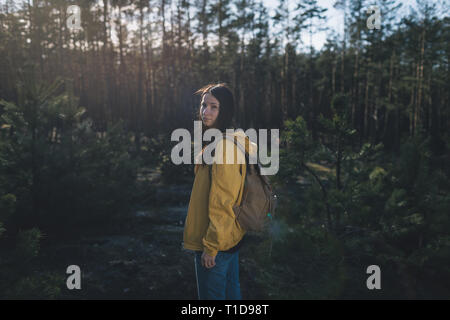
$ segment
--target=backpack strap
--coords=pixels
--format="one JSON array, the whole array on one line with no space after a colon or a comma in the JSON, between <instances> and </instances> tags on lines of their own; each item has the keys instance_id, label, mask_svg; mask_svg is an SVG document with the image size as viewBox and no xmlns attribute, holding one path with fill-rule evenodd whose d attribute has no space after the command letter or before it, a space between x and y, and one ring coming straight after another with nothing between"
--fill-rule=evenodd
<instances>
[{"instance_id":1,"label":"backpack strap","mask_svg":"<svg viewBox=\"0 0 450 320\"><path fill-rule=\"evenodd\" d=\"M249 164L250 166L249 159L249 155L246 151L244 146L243 148L234 138L232 139L226 136L226 134L223 134L223 137L226 139L233 141L233 142L244 154L246 163L247 171L249 168Z\"/></svg>"},{"instance_id":2,"label":"backpack strap","mask_svg":"<svg viewBox=\"0 0 450 320\"><path fill-rule=\"evenodd\" d=\"M244 146L243 148L235 139L232 139L226 136L226 133L223 133L222 136L224 138L233 141L234 144L244 153L246 164L247 171L250 170L254 170L254 167L251 167L249 161L249 155L246 151ZM212 165L209 165L209 168L210 180L212 180L212 175L211 171L212 169ZM257 160L259 163L258 159Z\"/></svg>"},{"instance_id":3,"label":"backpack strap","mask_svg":"<svg viewBox=\"0 0 450 320\"><path fill-rule=\"evenodd\" d=\"M234 138L232 139L226 136L226 134L223 134L224 137L229 140L233 141L238 148L244 153L245 157L247 170L251 170L253 172L255 169L259 176L269 188L272 193L272 186L271 186L267 177L261 174L260 163L259 158L257 153L256 157L257 163L255 164L250 164L249 161L249 155L246 151L244 146L243 148Z\"/></svg>"},{"instance_id":4,"label":"backpack strap","mask_svg":"<svg viewBox=\"0 0 450 320\"><path fill-rule=\"evenodd\" d=\"M242 145L236 141L236 140L226 136L226 133L224 133L222 134L223 138L227 139L231 141L244 153L246 164L247 171L249 170L253 172L254 171L258 172L259 176L263 176L259 173L261 173L260 168L260 164L259 159L257 154L256 158L257 162L256 164L250 164L249 158L249 154L248 153ZM211 174L211 165L209 165L210 167L210 176ZM265 181L266 183L268 182L266 181ZM254 168L256 167L257 169Z\"/></svg>"}]
</instances>

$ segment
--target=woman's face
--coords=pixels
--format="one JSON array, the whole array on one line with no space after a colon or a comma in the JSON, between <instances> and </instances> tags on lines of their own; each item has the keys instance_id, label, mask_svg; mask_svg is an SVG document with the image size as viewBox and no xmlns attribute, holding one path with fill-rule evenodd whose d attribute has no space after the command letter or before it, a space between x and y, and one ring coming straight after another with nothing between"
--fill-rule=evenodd
<instances>
[{"instance_id":1,"label":"woman's face","mask_svg":"<svg viewBox=\"0 0 450 320\"><path fill-rule=\"evenodd\" d=\"M202 120L204 125L208 127L214 127L216 119L217 119L219 112L219 102L212 94L208 93L206 93L205 95L204 93L201 103L201 114Z\"/></svg>"}]
</instances>

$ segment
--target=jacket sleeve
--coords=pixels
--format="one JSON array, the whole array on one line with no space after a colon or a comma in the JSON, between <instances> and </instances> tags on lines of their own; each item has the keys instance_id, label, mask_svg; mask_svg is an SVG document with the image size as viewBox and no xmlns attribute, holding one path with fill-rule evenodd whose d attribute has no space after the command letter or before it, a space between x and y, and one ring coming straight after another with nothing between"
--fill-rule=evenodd
<instances>
[{"instance_id":1,"label":"jacket sleeve","mask_svg":"<svg viewBox=\"0 0 450 320\"><path fill-rule=\"evenodd\" d=\"M211 184L208 207L209 225L206 233L203 239L204 252L211 256L216 256L219 250L227 250L226 246L232 242L233 230L235 223L235 216L233 208L238 198L240 189L241 181L240 164L235 162L234 164L226 162L227 153L223 149L223 140L217 144L214 160L211 169ZM225 140L225 150L235 147L234 153L239 152L232 141ZM222 156L222 164L216 162L219 156ZM230 158L230 153L228 153L228 162Z\"/></svg>"}]
</instances>

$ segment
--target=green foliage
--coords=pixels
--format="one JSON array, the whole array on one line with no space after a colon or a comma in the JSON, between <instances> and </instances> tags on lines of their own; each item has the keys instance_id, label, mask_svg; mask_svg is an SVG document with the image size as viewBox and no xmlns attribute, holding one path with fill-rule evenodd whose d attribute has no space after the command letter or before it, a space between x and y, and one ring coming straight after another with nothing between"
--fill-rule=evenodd
<instances>
[{"instance_id":1,"label":"green foliage","mask_svg":"<svg viewBox=\"0 0 450 320\"><path fill-rule=\"evenodd\" d=\"M264 278L259 281L264 281L265 289L278 299L332 299L339 298L345 289L346 273L342 258L342 247L338 240L333 238L320 227L305 228L299 225L288 227L283 237L278 237L274 239L271 259L263 272ZM264 246L263 242L260 246Z\"/></svg>"},{"instance_id":2,"label":"green foliage","mask_svg":"<svg viewBox=\"0 0 450 320\"><path fill-rule=\"evenodd\" d=\"M63 88L63 82L58 80L48 86L27 81L20 86L18 104L0 100L0 105L4 107L0 117L0 170L0 234L3 234L0 245L4 248L0 257L0 289L5 298L57 298L63 283L60 277L51 273L41 274L33 267L38 256L44 232L54 237L61 235L67 236L78 232L83 228L105 225L128 214L132 208L135 188L137 167L141 164L139 158L134 159L129 152L130 136L126 132L122 121L111 125L100 135L94 131L92 120L85 117L85 109L78 106L78 100L71 95L69 88Z\"/></svg>"},{"instance_id":3,"label":"green foliage","mask_svg":"<svg viewBox=\"0 0 450 320\"><path fill-rule=\"evenodd\" d=\"M305 120L300 116L293 120L288 120L285 122L286 130L281 132L280 140L286 145L286 148L281 148L280 153L280 162L286 165L281 166L275 180L278 182L291 183L295 183L298 176L302 169L302 165L306 159L309 159L313 154L315 150L315 145L309 132Z\"/></svg>"},{"instance_id":4,"label":"green foliage","mask_svg":"<svg viewBox=\"0 0 450 320\"><path fill-rule=\"evenodd\" d=\"M36 257L37 257L40 249L40 242L42 235L39 229L33 227L33 229L22 231L18 234L15 253L15 257L19 264L26 264Z\"/></svg>"},{"instance_id":5,"label":"green foliage","mask_svg":"<svg viewBox=\"0 0 450 320\"><path fill-rule=\"evenodd\" d=\"M194 174L194 170L193 165L185 164L181 164L177 165L172 162L171 157L172 148L177 144L175 143L167 143L167 141L170 141L170 137L164 136L160 141L162 146L159 155L159 169L161 172L161 176L164 182L168 184L178 183L182 183L187 181L191 181ZM192 162L193 157L191 157Z\"/></svg>"},{"instance_id":6,"label":"green foliage","mask_svg":"<svg viewBox=\"0 0 450 320\"><path fill-rule=\"evenodd\" d=\"M14 213L17 199L16 199L15 195L8 193L9 194L4 194L0 196L0 222L4 222L9 220L13 213Z\"/></svg>"},{"instance_id":7,"label":"green foliage","mask_svg":"<svg viewBox=\"0 0 450 320\"><path fill-rule=\"evenodd\" d=\"M0 297L8 299L27 299L25 300L34 299L56 299L60 297L65 283L65 277L51 273L45 273L43 274L36 274L22 278L12 286L6 289L4 295L0 295Z\"/></svg>"},{"instance_id":8,"label":"green foliage","mask_svg":"<svg viewBox=\"0 0 450 320\"><path fill-rule=\"evenodd\" d=\"M4 101L0 102L5 107L0 121L10 127L10 134L5 136L0 145L1 155L0 172L7 177L0 189L11 190L17 198L18 209L11 222L15 229L25 226L39 226L49 230L57 228L60 233L88 223L103 223L129 212L134 194L137 169L140 164L139 159L133 159L129 152L131 136L125 132L123 122L118 122L99 135L94 130L92 120L84 117L85 109L77 106L77 100L69 92L61 92L64 82L56 81L48 87L31 83L21 86L19 104Z\"/></svg>"},{"instance_id":9,"label":"green foliage","mask_svg":"<svg viewBox=\"0 0 450 320\"><path fill-rule=\"evenodd\" d=\"M450 219L448 213L450 209L450 186L447 165L432 153L432 140L419 136L405 141L398 154L394 156L385 152L382 145L363 144L360 149L352 145L352 131L344 113L339 113L335 104L336 112L328 118L323 117L320 121L323 125L319 140L313 144L308 140L309 134L303 121L288 121L284 138L287 142L284 150L279 151L286 157L280 161L286 166L283 171L290 174L309 176L310 185L302 184L285 198L278 216L292 225L297 225L289 235L274 245L274 262L278 260L290 270L298 270L298 274L286 272L301 286L295 291L287 290L281 297L335 298L448 298L450 294L449 241ZM365 282L368 276L365 272L367 267L372 264L379 265L382 273L383 290L378 292L366 290ZM340 223L340 228L327 228L328 212L335 227ZM318 159L327 159L324 163L331 170L326 170L316 163ZM339 163L341 172L339 184L336 168ZM295 163L295 157L306 165L302 167ZM326 267L320 263L322 258L328 263Z\"/></svg>"}]
</instances>

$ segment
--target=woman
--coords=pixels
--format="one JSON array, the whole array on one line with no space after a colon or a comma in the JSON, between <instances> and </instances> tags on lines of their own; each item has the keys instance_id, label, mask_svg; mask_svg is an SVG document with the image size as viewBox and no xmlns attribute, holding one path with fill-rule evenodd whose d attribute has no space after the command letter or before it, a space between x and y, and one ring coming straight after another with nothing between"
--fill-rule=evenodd
<instances>
[{"instance_id":1,"label":"woman","mask_svg":"<svg viewBox=\"0 0 450 320\"><path fill-rule=\"evenodd\" d=\"M184 248L195 251L195 266L199 299L241 299L238 254L245 232L235 218L233 208L241 203L246 171L245 160L237 160L244 155L232 140L237 137L237 141L250 154L257 153L256 145L248 139L241 130L224 139L219 140L216 146L214 154L214 161L212 165L196 164L194 169L195 177L190 199L184 230L183 243ZM202 133L209 128L215 128L224 133L227 128L231 129L234 107L234 100L231 91L223 84L210 84L198 90L195 94L201 94L201 104L199 116L202 121ZM234 147L234 162L227 161L227 151ZM205 148L196 156L201 157ZM223 157L220 162L216 163L219 157Z\"/></svg>"}]
</instances>

